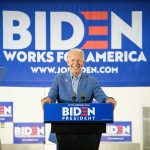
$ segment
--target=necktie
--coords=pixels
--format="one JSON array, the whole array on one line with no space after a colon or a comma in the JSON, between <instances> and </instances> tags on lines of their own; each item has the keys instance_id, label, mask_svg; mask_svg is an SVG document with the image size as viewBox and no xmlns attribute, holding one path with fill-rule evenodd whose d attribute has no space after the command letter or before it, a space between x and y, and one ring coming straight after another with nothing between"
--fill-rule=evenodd
<instances>
[{"instance_id":1,"label":"necktie","mask_svg":"<svg viewBox=\"0 0 150 150\"><path fill-rule=\"evenodd\" d=\"M78 83L79 81L78 82L78 77L73 77L72 82L72 87L73 93L77 94Z\"/></svg>"}]
</instances>

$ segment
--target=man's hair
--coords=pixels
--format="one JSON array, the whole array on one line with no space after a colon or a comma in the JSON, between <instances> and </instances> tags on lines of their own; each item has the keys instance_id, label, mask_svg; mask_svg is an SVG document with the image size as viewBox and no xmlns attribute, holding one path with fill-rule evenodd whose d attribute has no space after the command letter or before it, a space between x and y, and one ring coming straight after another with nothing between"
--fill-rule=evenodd
<instances>
[{"instance_id":1,"label":"man's hair","mask_svg":"<svg viewBox=\"0 0 150 150\"><path fill-rule=\"evenodd\" d=\"M74 48L70 50L69 49L67 56L67 60L69 55L71 52L80 52L82 54L83 62L84 60L84 54L83 50L82 50L78 48Z\"/></svg>"}]
</instances>

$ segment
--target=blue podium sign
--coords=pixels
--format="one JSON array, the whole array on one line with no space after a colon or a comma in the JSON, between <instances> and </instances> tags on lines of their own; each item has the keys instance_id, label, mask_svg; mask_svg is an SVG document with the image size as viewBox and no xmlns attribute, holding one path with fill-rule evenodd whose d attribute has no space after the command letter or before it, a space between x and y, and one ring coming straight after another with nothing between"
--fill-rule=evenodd
<instances>
[{"instance_id":1,"label":"blue podium sign","mask_svg":"<svg viewBox=\"0 0 150 150\"><path fill-rule=\"evenodd\" d=\"M44 121L45 123L50 122L106 122L104 123L110 122L108 123L113 122L113 105L111 104L101 103L103 104L92 104L94 103L88 104L64 104L64 103L59 104L61 103L57 104L45 104L44 107Z\"/></svg>"}]
</instances>

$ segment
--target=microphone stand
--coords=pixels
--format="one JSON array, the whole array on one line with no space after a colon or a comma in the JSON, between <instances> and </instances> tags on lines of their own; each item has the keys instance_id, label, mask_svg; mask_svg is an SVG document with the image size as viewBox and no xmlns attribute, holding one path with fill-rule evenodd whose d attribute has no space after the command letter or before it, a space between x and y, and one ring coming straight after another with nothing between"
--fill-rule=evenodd
<instances>
[{"instance_id":1,"label":"microphone stand","mask_svg":"<svg viewBox=\"0 0 150 150\"><path fill-rule=\"evenodd\" d=\"M81 95L81 102L84 103L86 102L86 98L84 94L82 92Z\"/></svg>"},{"instance_id":2,"label":"microphone stand","mask_svg":"<svg viewBox=\"0 0 150 150\"><path fill-rule=\"evenodd\" d=\"M72 103L76 103L76 93L72 93Z\"/></svg>"}]
</instances>

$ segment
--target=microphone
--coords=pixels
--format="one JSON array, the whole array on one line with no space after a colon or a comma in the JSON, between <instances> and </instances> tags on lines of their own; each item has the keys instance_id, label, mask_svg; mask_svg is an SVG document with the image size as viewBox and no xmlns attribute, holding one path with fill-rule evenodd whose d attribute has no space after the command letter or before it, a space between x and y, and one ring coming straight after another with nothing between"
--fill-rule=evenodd
<instances>
[{"instance_id":1,"label":"microphone","mask_svg":"<svg viewBox=\"0 0 150 150\"><path fill-rule=\"evenodd\" d=\"M75 103L76 101L76 93L73 92L72 95L72 102Z\"/></svg>"},{"instance_id":2,"label":"microphone","mask_svg":"<svg viewBox=\"0 0 150 150\"><path fill-rule=\"evenodd\" d=\"M86 102L86 98L84 94L82 92L81 94L81 102L84 102L82 103Z\"/></svg>"}]
</instances>

